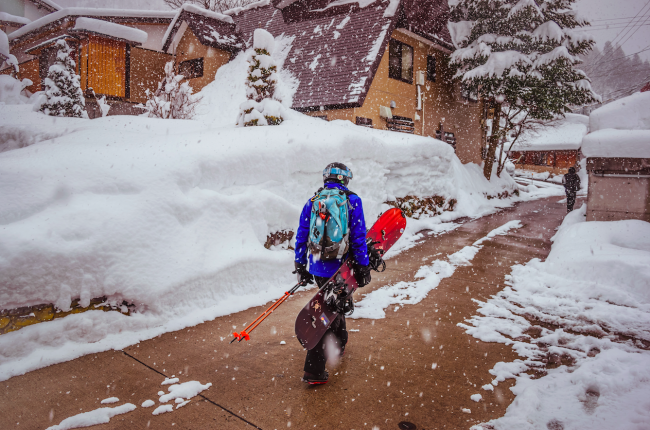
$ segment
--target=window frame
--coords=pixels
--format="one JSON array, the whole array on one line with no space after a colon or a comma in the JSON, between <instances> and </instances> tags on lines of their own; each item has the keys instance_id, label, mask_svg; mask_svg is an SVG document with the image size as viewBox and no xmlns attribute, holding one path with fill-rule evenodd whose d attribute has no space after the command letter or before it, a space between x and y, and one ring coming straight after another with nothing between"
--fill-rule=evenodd
<instances>
[{"instance_id":1,"label":"window frame","mask_svg":"<svg viewBox=\"0 0 650 430\"><path fill-rule=\"evenodd\" d=\"M359 126L361 126L369 128L373 128L373 122L371 118L361 117L357 116L355 120L355 124Z\"/></svg>"},{"instance_id":2,"label":"window frame","mask_svg":"<svg viewBox=\"0 0 650 430\"><path fill-rule=\"evenodd\" d=\"M414 47L395 39L390 39L389 44L389 57L388 72L389 78L401 81L412 85L414 81ZM403 77L404 72L403 57L403 53L402 49L404 46L409 47L411 55L410 74L410 80ZM392 63L397 62L399 63L398 71L399 69L399 76L396 75L395 70L397 65ZM396 51L396 57L394 54Z\"/></svg>"},{"instance_id":3,"label":"window frame","mask_svg":"<svg viewBox=\"0 0 650 430\"><path fill-rule=\"evenodd\" d=\"M198 58L190 59L182 61L183 62L178 63L177 70L177 74L183 75L184 79L191 79L200 78L204 76L204 60L203 56ZM195 72L195 75L189 76L183 73L183 68L186 64L190 69L190 71Z\"/></svg>"}]
</instances>

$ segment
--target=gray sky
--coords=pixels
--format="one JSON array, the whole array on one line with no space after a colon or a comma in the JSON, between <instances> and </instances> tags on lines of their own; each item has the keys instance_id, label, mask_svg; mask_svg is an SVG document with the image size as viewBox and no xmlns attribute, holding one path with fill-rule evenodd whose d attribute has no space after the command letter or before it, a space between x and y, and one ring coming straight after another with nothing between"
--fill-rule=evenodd
<instances>
[{"instance_id":1,"label":"gray sky","mask_svg":"<svg viewBox=\"0 0 650 430\"><path fill-rule=\"evenodd\" d=\"M615 40L622 44L624 51L629 54L645 49L649 49L639 54L645 59L650 59L650 17L650 0L578 0L574 7L579 11L591 22L592 28L586 31L594 37L600 49L607 40ZM137 9L156 9L169 10L162 0L53 0L62 6L80 6Z\"/></svg>"},{"instance_id":2,"label":"gray sky","mask_svg":"<svg viewBox=\"0 0 650 430\"><path fill-rule=\"evenodd\" d=\"M627 55L646 49L646 51L639 54L643 59L650 59L650 0L578 0L575 4L575 8L583 14L590 22L592 27L586 31L595 38L597 44L601 49L607 40L615 40L621 44Z\"/></svg>"}]
</instances>

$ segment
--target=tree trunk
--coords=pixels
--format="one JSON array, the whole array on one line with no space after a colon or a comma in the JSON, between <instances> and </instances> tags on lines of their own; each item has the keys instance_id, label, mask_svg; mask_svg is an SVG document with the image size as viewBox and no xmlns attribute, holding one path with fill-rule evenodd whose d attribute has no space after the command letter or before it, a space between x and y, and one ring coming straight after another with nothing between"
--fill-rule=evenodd
<instances>
[{"instance_id":1,"label":"tree trunk","mask_svg":"<svg viewBox=\"0 0 650 430\"><path fill-rule=\"evenodd\" d=\"M500 131L500 127L501 103L495 103L494 114L492 125L492 131L491 135L489 139L489 144L488 148L487 155L484 165L484 175L486 179L490 180L496 153L497 148L499 143Z\"/></svg>"},{"instance_id":2,"label":"tree trunk","mask_svg":"<svg viewBox=\"0 0 650 430\"><path fill-rule=\"evenodd\" d=\"M503 142L500 146L499 159L498 157L497 166L497 177L501 178L500 177L500 176L503 170L505 163L503 159L503 154L505 142Z\"/></svg>"}]
</instances>

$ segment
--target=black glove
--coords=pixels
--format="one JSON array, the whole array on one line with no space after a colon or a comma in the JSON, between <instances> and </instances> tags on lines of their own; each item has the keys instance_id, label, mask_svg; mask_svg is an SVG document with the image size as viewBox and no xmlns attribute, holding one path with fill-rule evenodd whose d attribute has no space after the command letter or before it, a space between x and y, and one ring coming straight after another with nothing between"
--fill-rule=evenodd
<instances>
[{"instance_id":1,"label":"black glove","mask_svg":"<svg viewBox=\"0 0 650 430\"><path fill-rule=\"evenodd\" d=\"M303 284L313 284L314 280L313 275L308 272L306 264L302 264L295 261L295 271L291 272L296 275L297 273L298 281Z\"/></svg>"},{"instance_id":2,"label":"black glove","mask_svg":"<svg viewBox=\"0 0 650 430\"><path fill-rule=\"evenodd\" d=\"M353 269L355 279L359 287L364 287L370 283L371 279L370 267L366 265L366 266L354 264Z\"/></svg>"}]
</instances>

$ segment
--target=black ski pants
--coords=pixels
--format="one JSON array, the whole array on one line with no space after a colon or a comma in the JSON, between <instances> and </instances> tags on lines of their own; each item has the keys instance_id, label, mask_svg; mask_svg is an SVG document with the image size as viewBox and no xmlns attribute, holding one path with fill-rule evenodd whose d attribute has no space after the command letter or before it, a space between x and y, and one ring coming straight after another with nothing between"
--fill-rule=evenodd
<instances>
[{"instance_id":1,"label":"black ski pants","mask_svg":"<svg viewBox=\"0 0 650 430\"><path fill-rule=\"evenodd\" d=\"M345 316L340 313L330 326L316 346L307 352L304 368L304 371L314 375L321 375L325 372L326 360L326 350L325 352L326 343L325 339L333 335L338 340L341 350L341 354L344 350L348 339L348 334L346 327ZM328 278L320 277L314 277L319 288L327 282Z\"/></svg>"},{"instance_id":2,"label":"black ski pants","mask_svg":"<svg viewBox=\"0 0 650 430\"><path fill-rule=\"evenodd\" d=\"M577 192L576 191L572 191L566 190L567 202L567 213L573 211L573 208L576 200L576 196Z\"/></svg>"}]
</instances>

